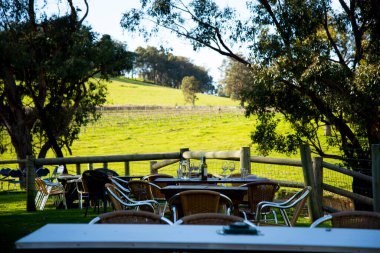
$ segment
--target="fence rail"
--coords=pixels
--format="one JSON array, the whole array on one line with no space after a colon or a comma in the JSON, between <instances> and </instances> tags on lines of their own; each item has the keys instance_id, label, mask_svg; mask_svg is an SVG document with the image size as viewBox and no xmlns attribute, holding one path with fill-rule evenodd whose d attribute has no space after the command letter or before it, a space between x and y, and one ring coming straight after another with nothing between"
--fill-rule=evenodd
<instances>
[{"instance_id":1,"label":"fence rail","mask_svg":"<svg viewBox=\"0 0 380 253\"><path fill-rule=\"evenodd\" d=\"M151 161L150 171L155 174L161 169L173 164L177 163L183 159L199 159L204 156L207 159L216 159L238 161L240 162L240 168L247 168L251 174L251 163L255 163L279 165L293 166L302 168L302 172L304 177L304 182L298 182L272 179L282 186L287 187L304 187L306 184L312 186L314 190L309 202L309 211L313 220L321 216L324 210L334 210L330 207L322 206L323 189L339 195L367 204L373 204L374 210L380 212L380 188L379 184L380 164L380 145L373 145L372 165L373 177L372 177L325 162L320 158L311 159L310 147L306 146L301 146L301 160L272 158L264 157L250 156L250 147L243 147L237 151L225 151L207 152L191 151L185 148L178 152L164 153L136 154L105 156L77 157L59 158L40 158L36 159L32 157L21 160L6 160L0 161L0 164L8 164L25 163L27 168L27 185L28 197L30 192L34 192L34 187L35 169L45 165L65 165L72 164L76 165L76 170L77 174L81 174L81 164L89 164L92 169L92 163L103 163L104 167L107 167L108 163L120 162L124 162L125 166L125 174L129 176L129 162L134 161ZM323 182L323 170L324 168L353 177L367 181L373 185L373 198L366 197L349 191L332 186ZM27 210L34 202L33 194L28 199ZM157 162L153 160L161 160L163 161Z\"/></svg>"}]
</instances>

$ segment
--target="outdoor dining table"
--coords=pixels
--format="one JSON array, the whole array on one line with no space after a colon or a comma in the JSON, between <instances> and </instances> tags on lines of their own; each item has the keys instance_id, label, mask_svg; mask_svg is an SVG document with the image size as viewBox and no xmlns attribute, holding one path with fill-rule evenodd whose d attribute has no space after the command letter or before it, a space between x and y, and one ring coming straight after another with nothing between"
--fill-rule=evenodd
<instances>
[{"instance_id":1,"label":"outdoor dining table","mask_svg":"<svg viewBox=\"0 0 380 253\"><path fill-rule=\"evenodd\" d=\"M230 187L214 185L213 185L191 184L193 185L169 185L165 187L161 188L161 192L165 195L165 198L168 202L171 197L180 192L182 192L188 190L209 190L218 192L223 194L230 198L232 201L234 210L234 214L237 215L239 214L239 208L238 210L239 204L243 203L244 195L247 193L248 189L247 187Z\"/></svg>"},{"instance_id":2,"label":"outdoor dining table","mask_svg":"<svg viewBox=\"0 0 380 253\"><path fill-rule=\"evenodd\" d=\"M146 224L48 224L15 242L16 252L82 252L193 252L312 252L380 252L380 230L358 229L348 229L293 227L256 227L259 233L255 235L249 234L237 234L231 235L221 233L223 226L197 225L168 225Z\"/></svg>"},{"instance_id":3,"label":"outdoor dining table","mask_svg":"<svg viewBox=\"0 0 380 253\"><path fill-rule=\"evenodd\" d=\"M155 183L166 183L169 185L174 185L195 184L225 184L231 183L238 184L236 183L244 184L252 182L262 181L264 180L268 180L267 178L253 177L242 178L240 177L235 178L235 177L218 178L214 177L216 178L208 178L205 180L203 180L199 178L158 178L153 181Z\"/></svg>"}]
</instances>

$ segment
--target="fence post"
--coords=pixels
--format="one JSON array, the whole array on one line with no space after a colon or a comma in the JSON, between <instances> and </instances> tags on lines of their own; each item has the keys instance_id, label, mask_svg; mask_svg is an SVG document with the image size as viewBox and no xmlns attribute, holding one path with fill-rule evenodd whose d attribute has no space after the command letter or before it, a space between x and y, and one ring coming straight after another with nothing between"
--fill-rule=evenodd
<instances>
[{"instance_id":1,"label":"fence post","mask_svg":"<svg viewBox=\"0 0 380 253\"><path fill-rule=\"evenodd\" d=\"M181 148L180 151L180 162L186 159L183 158L183 153L190 150L188 149L190 148Z\"/></svg>"},{"instance_id":2,"label":"fence post","mask_svg":"<svg viewBox=\"0 0 380 253\"><path fill-rule=\"evenodd\" d=\"M124 164L124 174L125 176L129 176L130 174L130 168L129 161L125 161Z\"/></svg>"},{"instance_id":3,"label":"fence post","mask_svg":"<svg viewBox=\"0 0 380 253\"><path fill-rule=\"evenodd\" d=\"M322 200L323 202L323 186L322 188L323 180L323 168L322 164L323 158L321 157L317 157L313 158L313 165L312 163L315 181L315 187L316 200L318 204L318 217L322 217L323 215Z\"/></svg>"},{"instance_id":4,"label":"fence post","mask_svg":"<svg viewBox=\"0 0 380 253\"><path fill-rule=\"evenodd\" d=\"M308 204L309 211L312 221L314 221L319 218L318 213L319 208L318 207L318 199L316 196L316 187L313 174L312 165L311 154L309 145L304 144L300 146L300 150L302 166L305 184L305 185L313 187L308 201L309 205Z\"/></svg>"},{"instance_id":5,"label":"fence post","mask_svg":"<svg viewBox=\"0 0 380 253\"><path fill-rule=\"evenodd\" d=\"M93 163L89 163L88 166L88 170L93 170Z\"/></svg>"},{"instance_id":6,"label":"fence post","mask_svg":"<svg viewBox=\"0 0 380 253\"><path fill-rule=\"evenodd\" d=\"M26 161L26 182L27 202L27 211L29 212L36 211L35 200L35 183L34 183L36 175L35 164L34 160L36 159L32 156L27 156Z\"/></svg>"},{"instance_id":7,"label":"fence post","mask_svg":"<svg viewBox=\"0 0 380 253\"><path fill-rule=\"evenodd\" d=\"M76 173L77 175L81 175L81 164L76 164Z\"/></svg>"},{"instance_id":8,"label":"fence post","mask_svg":"<svg viewBox=\"0 0 380 253\"><path fill-rule=\"evenodd\" d=\"M373 208L375 212L380 212L380 181L379 183L380 177L380 144L375 144L371 146L372 150L372 178L373 198Z\"/></svg>"},{"instance_id":9,"label":"fence post","mask_svg":"<svg viewBox=\"0 0 380 253\"><path fill-rule=\"evenodd\" d=\"M108 163L106 162L103 163L103 168L106 169L108 169Z\"/></svg>"},{"instance_id":10,"label":"fence post","mask_svg":"<svg viewBox=\"0 0 380 253\"><path fill-rule=\"evenodd\" d=\"M150 161L150 174L157 174L158 172L158 170L157 169L153 169L153 165L157 163L157 161Z\"/></svg>"},{"instance_id":11,"label":"fence post","mask_svg":"<svg viewBox=\"0 0 380 253\"><path fill-rule=\"evenodd\" d=\"M250 147L241 147L240 152L240 172L243 168L248 170L248 174L251 174L250 151Z\"/></svg>"}]
</instances>

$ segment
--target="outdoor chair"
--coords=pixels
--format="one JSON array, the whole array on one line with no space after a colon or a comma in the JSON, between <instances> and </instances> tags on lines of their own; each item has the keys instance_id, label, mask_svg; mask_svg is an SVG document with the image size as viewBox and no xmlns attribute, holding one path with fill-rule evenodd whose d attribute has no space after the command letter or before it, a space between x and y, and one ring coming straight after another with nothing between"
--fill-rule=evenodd
<instances>
[{"instance_id":1,"label":"outdoor chair","mask_svg":"<svg viewBox=\"0 0 380 253\"><path fill-rule=\"evenodd\" d=\"M274 200L275 194L279 189L280 187L278 183L268 180L263 181L254 182L242 185L243 186L248 188L247 200L248 204L247 206L240 207L239 210L243 215L245 219L249 219L254 220L258 203L264 201L268 201L272 202ZM275 212L269 207L260 210L261 217L259 218L263 221L268 221L267 216L272 213L274 222L277 223L277 217Z\"/></svg>"},{"instance_id":2,"label":"outdoor chair","mask_svg":"<svg viewBox=\"0 0 380 253\"><path fill-rule=\"evenodd\" d=\"M106 168L97 168L93 170L96 171L97 171L107 175L108 176L119 176L117 172L113 170Z\"/></svg>"},{"instance_id":3,"label":"outdoor chair","mask_svg":"<svg viewBox=\"0 0 380 253\"><path fill-rule=\"evenodd\" d=\"M44 167L37 169L36 172L36 176L42 178L40 177L44 177L50 174L50 170L47 168L42 168Z\"/></svg>"},{"instance_id":4,"label":"outdoor chair","mask_svg":"<svg viewBox=\"0 0 380 253\"><path fill-rule=\"evenodd\" d=\"M185 216L175 222L174 225L230 225L231 223L238 222L247 222L252 225L255 226L254 224L248 221L241 217L237 216L220 213L198 213L191 215Z\"/></svg>"},{"instance_id":5,"label":"outdoor chair","mask_svg":"<svg viewBox=\"0 0 380 253\"><path fill-rule=\"evenodd\" d=\"M77 194L78 192L79 208L82 209L83 207L83 202L89 197L88 194L85 189L82 181L82 177L79 177L81 178L71 180L70 182L75 182L76 188Z\"/></svg>"},{"instance_id":6,"label":"outdoor chair","mask_svg":"<svg viewBox=\"0 0 380 253\"><path fill-rule=\"evenodd\" d=\"M15 170L11 170L8 175L13 179L8 180L8 191L10 187L10 183L11 184L15 185L13 186L20 185L20 188L22 183L25 183L25 177L24 172L19 169L13 169Z\"/></svg>"},{"instance_id":7,"label":"outdoor chair","mask_svg":"<svg viewBox=\"0 0 380 253\"><path fill-rule=\"evenodd\" d=\"M95 212L97 207L99 214L100 205L100 201L102 201L104 208L104 212L106 212L107 202L105 192L105 184L111 182L106 174L99 171L92 170L88 170L83 172L81 178L83 187L83 191L87 194L84 195L86 202L85 218L87 215L88 209L92 201L94 205L94 210Z\"/></svg>"},{"instance_id":8,"label":"outdoor chair","mask_svg":"<svg viewBox=\"0 0 380 253\"><path fill-rule=\"evenodd\" d=\"M7 182L13 179L9 179L9 174L11 170L10 168L2 168L0 171L0 175L3 176L0 180L1 182L1 189L3 189L3 182ZM8 183L8 187L9 189L9 185Z\"/></svg>"},{"instance_id":9,"label":"outdoor chair","mask_svg":"<svg viewBox=\"0 0 380 253\"><path fill-rule=\"evenodd\" d=\"M166 218L156 214L150 212L140 211L115 211L113 212L105 213L98 216L91 220L88 224L97 224L95 223L102 224L153 224L172 225L172 222Z\"/></svg>"},{"instance_id":10,"label":"outdoor chair","mask_svg":"<svg viewBox=\"0 0 380 253\"><path fill-rule=\"evenodd\" d=\"M154 182L155 179L160 178L173 178L173 176L166 174L153 174L145 176L141 179L151 183L155 183L153 184L159 187L151 186L151 191L153 196L155 200L159 202L162 210L163 215L166 211L168 206L167 202L165 198L165 195L161 192L161 188L162 188L168 185L168 183L158 183Z\"/></svg>"},{"instance_id":11,"label":"outdoor chair","mask_svg":"<svg viewBox=\"0 0 380 253\"><path fill-rule=\"evenodd\" d=\"M153 193L153 192L160 191L161 188L155 184L152 183L144 180L132 180L128 182L128 187L133 198L137 201L155 200L158 203ZM158 210L155 211L163 215L166 208L166 204L165 203L162 205L158 205Z\"/></svg>"},{"instance_id":12,"label":"outdoor chair","mask_svg":"<svg viewBox=\"0 0 380 253\"><path fill-rule=\"evenodd\" d=\"M110 177L111 183L123 192L128 195L132 194L131 193L128 187L128 181L126 181L117 177Z\"/></svg>"},{"instance_id":13,"label":"outdoor chair","mask_svg":"<svg viewBox=\"0 0 380 253\"><path fill-rule=\"evenodd\" d=\"M230 198L218 192L207 190L188 190L176 194L168 201L172 213L173 221L177 221L178 218L198 213L220 213L231 214L233 209L233 204Z\"/></svg>"},{"instance_id":14,"label":"outdoor chair","mask_svg":"<svg viewBox=\"0 0 380 253\"><path fill-rule=\"evenodd\" d=\"M267 212L268 208L272 208L279 211L283 218L285 226L293 227L296 223L303 208L312 189L310 186L306 186L306 187L296 193L291 197L287 200L283 202L277 202L263 201L257 204L257 207L255 217L255 223L260 225L262 214ZM291 212L292 209L292 219L290 220L287 212Z\"/></svg>"},{"instance_id":15,"label":"outdoor chair","mask_svg":"<svg viewBox=\"0 0 380 253\"><path fill-rule=\"evenodd\" d=\"M326 215L316 220L311 224L310 228L315 228L324 223L330 222L333 228L345 228L368 229L380 229L380 213L376 212L364 211L342 211Z\"/></svg>"},{"instance_id":16,"label":"outdoor chair","mask_svg":"<svg viewBox=\"0 0 380 253\"><path fill-rule=\"evenodd\" d=\"M65 191L62 185L58 183L54 183L46 181L45 181L38 177L36 177L35 180L35 187L37 191L36 197L35 198L35 202L36 206L39 210L43 210L49 197L55 197L55 203L57 206L62 202L66 210L67 208L65 196Z\"/></svg>"},{"instance_id":17,"label":"outdoor chair","mask_svg":"<svg viewBox=\"0 0 380 253\"><path fill-rule=\"evenodd\" d=\"M158 205L158 204L155 200L139 201L132 200L125 192L113 184L107 183L105 186L106 190L108 194L107 196L110 201L113 208L113 209L118 211L122 210L126 210L130 209L146 211L151 212L156 212Z\"/></svg>"}]
</instances>

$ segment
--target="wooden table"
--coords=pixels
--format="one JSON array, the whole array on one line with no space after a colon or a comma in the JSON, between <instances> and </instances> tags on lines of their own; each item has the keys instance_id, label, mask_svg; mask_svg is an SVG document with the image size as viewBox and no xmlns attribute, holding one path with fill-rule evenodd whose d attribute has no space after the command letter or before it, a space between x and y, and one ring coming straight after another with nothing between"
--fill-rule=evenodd
<instances>
[{"instance_id":1,"label":"wooden table","mask_svg":"<svg viewBox=\"0 0 380 253\"><path fill-rule=\"evenodd\" d=\"M15 242L16 252L78 252L82 253L87 252L188 252L291 252L344 252L348 253L355 252L380 252L380 230L354 229L334 229L295 227L258 227L259 235L223 235L217 232L222 230L222 226L194 225L157 225L135 224L122 225L118 224L48 224Z\"/></svg>"},{"instance_id":2,"label":"wooden table","mask_svg":"<svg viewBox=\"0 0 380 253\"><path fill-rule=\"evenodd\" d=\"M161 191L165 196L165 198L168 202L171 197L180 192L188 190L209 190L218 192L223 194L230 198L232 201L234 209L234 213L235 215L239 215L239 206L243 201L244 195L247 193L248 189L247 187L229 187L213 185L204 185L198 184L200 185L193 184L195 185L170 185L162 188Z\"/></svg>"}]
</instances>

